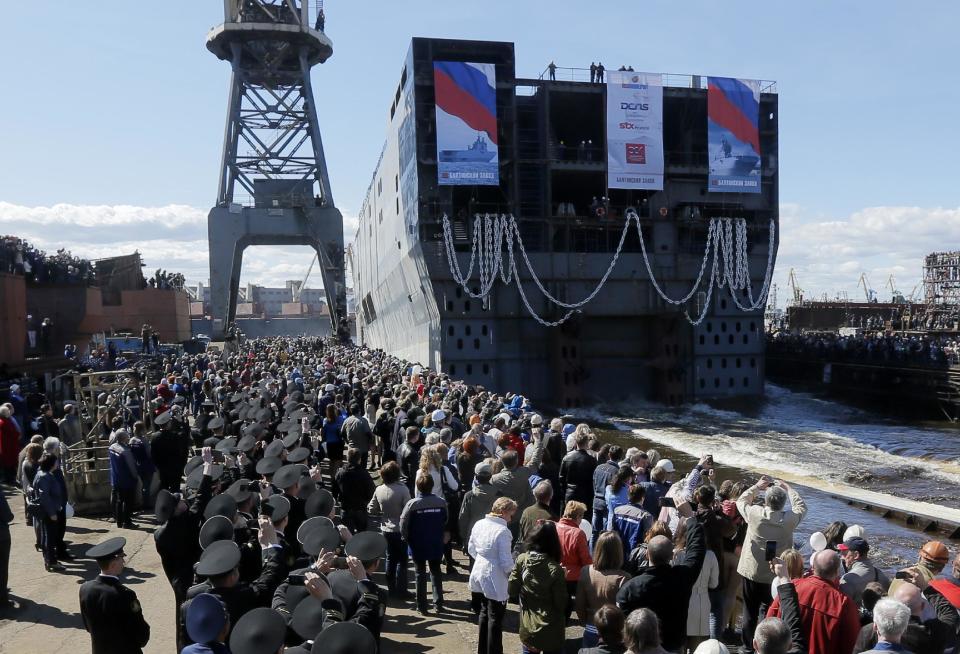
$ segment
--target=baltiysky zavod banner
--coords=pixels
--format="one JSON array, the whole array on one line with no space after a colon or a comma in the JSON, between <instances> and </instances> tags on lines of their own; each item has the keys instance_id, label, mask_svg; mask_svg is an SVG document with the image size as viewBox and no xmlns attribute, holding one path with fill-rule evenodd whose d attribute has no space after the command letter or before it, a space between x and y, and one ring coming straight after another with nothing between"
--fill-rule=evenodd
<instances>
[{"instance_id":1,"label":"baltiysky zavod banner","mask_svg":"<svg viewBox=\"0 0 960 654\"><path fill-rule=\"evenodd\" d=\"M495 64L434 61L438 177L438 185L499 185L499 167L496 98Z\"/></svg>"},{"instance_id":2,"label":"baltiysky zavod banner","mask_svg":"<svg viewBox=\"0 0 960 654\"><path fill-rule=\"evenodd\" d=\"M759 138L759 84L756 80L710 77L708 81L708 138L709 170L708 191L715 192L761 193L761 162Z\"/></svg>"},{"instance_id":3,"label":"baltiysky zavod banner","mask_svg":"<svg viewBox=\"0 0 960 654\"><path fill-rule=\"evenodd\" d=\"M609 72L607 88L607 124L608 188L662 190L664 174L663 129L663 102L662 79L660 74L628 72Z\"/></svg>"}]
</instances>

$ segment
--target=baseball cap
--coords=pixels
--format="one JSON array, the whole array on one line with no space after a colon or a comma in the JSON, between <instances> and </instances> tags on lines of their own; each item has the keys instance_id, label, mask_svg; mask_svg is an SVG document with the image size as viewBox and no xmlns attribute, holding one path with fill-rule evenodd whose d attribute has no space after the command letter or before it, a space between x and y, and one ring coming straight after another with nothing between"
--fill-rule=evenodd
<instances>
[{"instance_id":1,"label":"baseball cap","mask_svg":"<svg viewBox=\"0 0 960 654\"><path fill-rule=\"evenodd\" d=\"M476 465L474 469L474 475L479 476L491 477L493 474L493 468L489 463L481 462Z\"/></svg>"},{"instance_id":2,"label":"baseball cap","mask_svg":"<svg viewBox=\"0 0 960 654\"><path fill-rule=\"evenodd\" d=\"M662 459L654 466L663 469L666 473L671 473L675 472L675 468L671 460L667 459Z\"/></svg>"},{"instance_id":3,"label":"baseball cap","mask_svg":"<svg viewBox=\"0 0 960 654\"><path fill-rule=\"evenodd\" d=\"M441 422L446 419L446 413L441 409L437 409L431 414L431 418L432 422Z\"/></svg>"},{"instance_id":4,"label":"baseball cap","mask_svg":"<svg viewBox=\"0 0 960 654\"><path fill-rule=\"evenodd\" d=\"M866 540L860 537L853 537L846 540L842 543L838 545L838 550L842 552L849 551L858 552L865 555L869 550L869 545Z\"/></svg>"}]
</instances>

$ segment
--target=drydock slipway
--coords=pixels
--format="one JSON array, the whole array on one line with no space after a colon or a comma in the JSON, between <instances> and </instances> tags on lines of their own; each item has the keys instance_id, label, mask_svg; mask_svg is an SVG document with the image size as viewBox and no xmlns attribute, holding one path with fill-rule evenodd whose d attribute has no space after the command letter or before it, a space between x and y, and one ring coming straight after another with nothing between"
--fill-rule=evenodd
<instances>
[{"instance_id":1,"label":"drydock slipway","mask_svg":"<svg viewBox=\"0 0 960 654\"><path fill-rule=\"evenodd\" d=\"M349 253L357 299L358 340L489 388L523 388L531 397L571 408L600 399L640 397L676 404L704 398L764 393L763 309L778 245L778 96L773 82L702 76L554 68L537 77L517 77L513 43L414 38L400 69L395 91L384 99L388 134L360 213L360 227Z\"/></svg>"}]
</instances>

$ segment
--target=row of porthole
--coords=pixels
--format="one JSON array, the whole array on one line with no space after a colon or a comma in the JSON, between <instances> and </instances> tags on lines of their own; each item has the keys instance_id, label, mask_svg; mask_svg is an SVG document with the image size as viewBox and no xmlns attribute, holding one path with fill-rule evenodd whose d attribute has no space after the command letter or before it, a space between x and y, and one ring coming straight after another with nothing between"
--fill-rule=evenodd
<instances>
[{"instance_id":1,"label":"row of porthole","mask_svg":"<svg viewBox=\"0 0 960 654\"><path fill-rule=\"evenodd\" d=\"M446 308L447 312L454 312L454 304L453 300L447 300L446 304ZM463 307L464 312L471 312L471 301L467 299L464 303L464 309Z\"/></svg>"},{"instance_id":2,"label":"row of porthole","mask_svg":"<svg viewBox=\"0 0 960 654\"><path fill-rule=\"evenodd\" d=\"M491 368L489 363L483 363L481 367L482 374L487 375L491 374ZM448 373L452 376L457 374L457 365L452 363L448 365ZM474 369L472 363L465 363L465 375L472 375Z\"/></svg>"},{"instance_id":3,"label":"row of porthole","mask_svg":"<svg viewBox=\"0 0 960 654\"><path fill-rule=\"evenodd\" d=\"M729 334L727 339L729 345L735 345L735 338L734 334ZM749 334L742 334L742 344L745 345L749 344ZM715 333L713 340L713 345L720 345L720 335ZM705 335L701 334L699 336L699 345L705 345L706 341L705 339Z\"/></svg>"},{"instance_id":4,"label":"row of porthole","mask_svg":"<svg viewBox=\"0 0 960 654\"><path fill-rule=\"evenodd\" d=\"M742 359L738 356L735 360L735 368L742 368ZM727 367L727 357L720 358L721 368L726 369ZM713 369L713 358L707 358L706 365L708 369ZM756 359L752 357L750 359L750 367L755 369L756 365Z\"/></svg>"},{"instance_id":5,"label":"row of porthole","mask_svg":"<svg viewBox=\"0 0 960 654\"><path fill-rule=\"evenodd\" d=\"M727 321L720 321L720 331L725 333L727 330ZM750 332L757 332L757 325L755 321L751 321L749 326ZM736 321L734 324L736 332L742 332L742 325L741 321ZM709 334L713 329L713 322L709 320L706 324L706 330Z\"/></svg>"},{"instance_id":6,"label":"row of porthole","mask_svg":"<svg viewBox=\"0 0 960 654\"><path fill-rule=\"evenodd\" d=\"M750 386L749 377L742 377L742 385L745 389ZM699 387L702 389L706 388L706 384L707 380L702 377L699 380ZM714 377L714 382L713 384L714 388L720 388L721 382L719 377ZM728 388L734 388L735 384L735 381L733 377L728 377Z\"/></svg>"},{"instance_id":7,"label":"row of porthole","mask_svg":"<svg viewBox=\"0 0 960 654\"><path fill-rule=\"evenodd\" d=\"M464 350L464 339L457 339L456 346L458 350ZM480 350L480 338L473 338L473 346L475 350Z\"/></svg>"},{"instance_id":8,"label":"row of porthole","mask_svg":"<svg viewBox=\"0 0 960 654\"><path fill-rule=\"evenodd\" d=\"M472 336L472 326L468 324L464 326L464 336ZM455 335L455 327L453 324L449 324L447 329L448 335L451 337ZM486 324L481 324L481 336L487 336L489 332L488 328Z\"/></svg>"}]
</instances>

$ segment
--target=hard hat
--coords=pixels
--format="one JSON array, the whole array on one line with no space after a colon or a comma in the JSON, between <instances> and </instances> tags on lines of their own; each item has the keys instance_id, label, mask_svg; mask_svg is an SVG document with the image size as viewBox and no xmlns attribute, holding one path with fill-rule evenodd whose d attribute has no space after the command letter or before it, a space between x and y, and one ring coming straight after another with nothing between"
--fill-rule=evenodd
<instances>
[{"instance_id":1,"label":"hard hat","mask_svg":"<svg viewBox=\"0 0 960 654\"><path fill-rule=\"evenodd\" d=\"M929 541L923 545L920 551L920 557L932 562L945 564L949 559L949 550L944 544L938 541Z\"/></svg>"}]
</instances>

